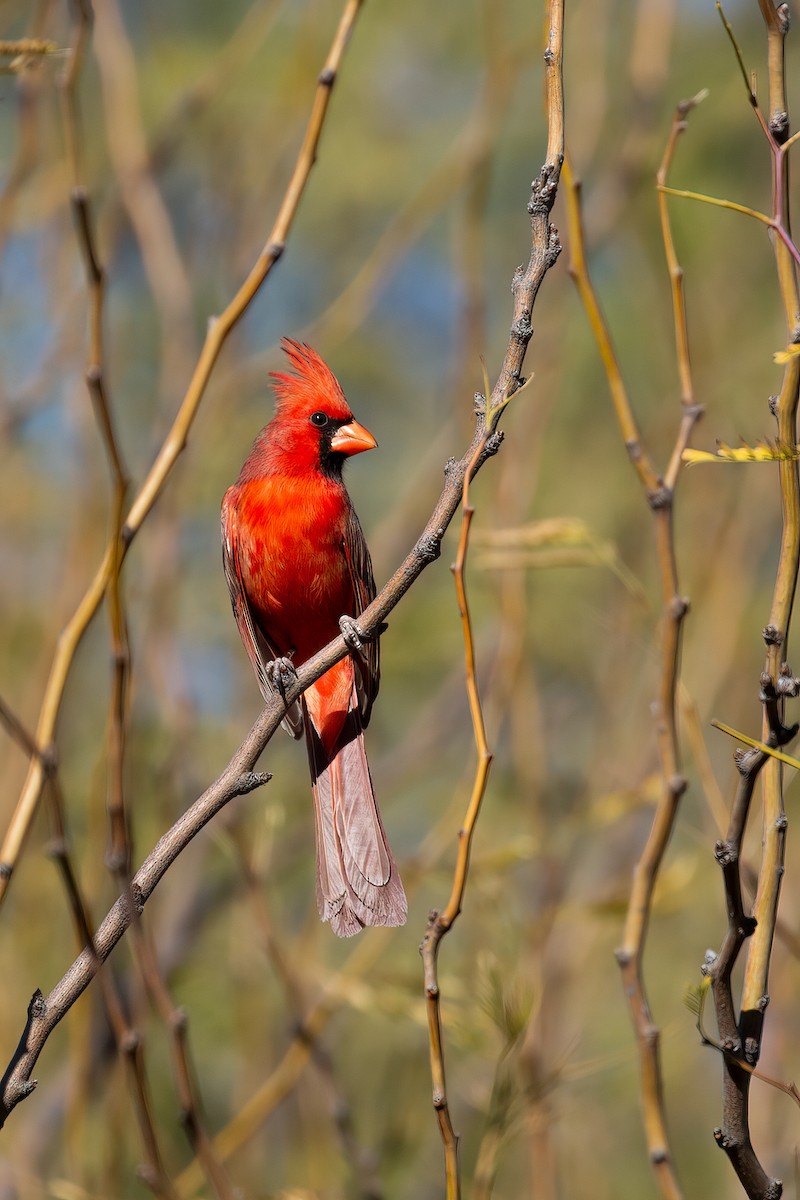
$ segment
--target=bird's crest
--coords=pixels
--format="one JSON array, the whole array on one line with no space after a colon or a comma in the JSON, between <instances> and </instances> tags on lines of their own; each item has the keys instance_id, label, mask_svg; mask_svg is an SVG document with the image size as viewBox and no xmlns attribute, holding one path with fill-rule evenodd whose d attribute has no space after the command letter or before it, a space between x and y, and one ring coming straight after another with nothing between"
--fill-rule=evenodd
<instances>
[{"instance_id":1,"label":"bird's crest","mask_svg":"<svg viewBox=\"0 0 800 1200\"><path fill-rule=\"evenodd\" d=\"M289 358L293 373L271 372L279 412L284 411L310 413L323 404L329 415L350 420L352 414L339 382L322 358L307 344L285 337L281 339L281 347Z\"/></svg>"}]
</instances>

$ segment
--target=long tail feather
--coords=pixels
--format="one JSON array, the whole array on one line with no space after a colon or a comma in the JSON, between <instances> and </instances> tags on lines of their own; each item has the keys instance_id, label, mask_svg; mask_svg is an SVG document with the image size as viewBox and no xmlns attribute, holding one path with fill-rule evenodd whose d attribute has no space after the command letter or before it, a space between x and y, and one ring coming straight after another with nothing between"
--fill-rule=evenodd
<instances>
[{"instance_id":1,"label":"long tail feather","mask_svg":"<svg viewBox=\"0 0 800 1200\"><path fill-rule=\"evenodd\" d=\"M375 800L365 750L358 709L349 712L337 742L333 756L329 757L310 719L306 718L306 734L314 797L317 841L317 901L321 920L330 922L335 934L344 937L351 936L365 926L395 926L404 924L407 914L407 901Z\"/></svg>"}]
</instances>

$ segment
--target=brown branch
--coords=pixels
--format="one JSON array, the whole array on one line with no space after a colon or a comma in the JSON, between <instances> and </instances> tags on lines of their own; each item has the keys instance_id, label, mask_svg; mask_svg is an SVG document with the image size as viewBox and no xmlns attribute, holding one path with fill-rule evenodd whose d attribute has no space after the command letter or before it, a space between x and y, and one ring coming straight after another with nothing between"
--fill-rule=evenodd
<instances>
[{"instance_id":1,"label":"brown branch","mask_svg":"<svg viewBox=\"0 0 800 1200\"><path fill-rule=\"evenodd\" d=\"M211 374L228 335L245 312L283 252L314 162L334 83L350 35L364 0L347 0L319 81L303 144L271 234L245 281L223 312L210 323L206 339L188 389L166 439L125 520L119 544L120 562L146 519L184 447ZM115 569L117 550L108 549L77 609L61 633L44 694L37 725L36 740L41 749L52 745L66 682L78 647L102 600ZM3 900L39 802L45 777L40 760L33 760L0 849L0 905Z\"/></svg>"},{"instance_id":2,"label":"brown branch","mask_svg":"<svg viewBox=\"0 0 800 1200\"><path fill-rule=\"evenodd\" d=\"M658 492L661 482L658 473L642 443L638 425L628 395L617 356L589 274L586 257L581 205L581 182L573 173L568 159L564 167L567 186L567 212L570 252L568 271L575 283L588 318L604 367L616 416L627 452L643 487L648 495Z\"/></svg>"},{"instance_id":3,"label":"brown branch","mask_svg":"<svg viewBox=\"0 0 800 1200\"><path fill-rule=\"evenodd\" d=\"M723 1125L714 1131L717 1143L727 1154L742 1186L751 1200L772 1200L782 1194L781 1182L769 1177L761 1165L751 1142L749 1130L749 1084L760 1050L759 1041L747 1035L747 1014L743 1011L738 1021L732 990L731 975L745 940L755 932L756 920L744 912L741 882L741 853L746 823L757 778L770 758L761 750L737 751L736 762L741 776L731 813L726 839L717 843L715 855L722 869L728 917L728 927L719 954L703 968L711 981L723 1057ZM798 726L785 727L780 718L778 696L768 673L764 673L761 680L765 719L769 725L768 744L776 747L787 744L797 733ZM763 1015L765 1003L759 1007L759 1015Z\"/></svg>"},{"instance_id":4,"label":"brown branch","mask_svg":"<svg viewBox=\"0 0 800 1200\"><path fill-rule=\"evenodd\" d=\"M667 198L663 190L671 167L678 140L687 127L688 115L703 98L703 93L677 105L664 154L657 174L658 198L663 240L672 290L672 300L677 362L681 388L682 422L665 475L665 487L670 492L674 491L682 461L682 453L688 444L695 425L702 415L702 408L696 404L692 374L684 285L684 273L678 259L672 232Z\"/></svg>"},{"instance_id":5,"label":"brown branch","mask_svg":"<svg viewBox=\"0 0 800 1200\"><path fill-rule=\"evenodd\" d=\"M723 1072L723 1125L715 1134L719 1145L725 1150L742 1186L752 1200L769 1200L782 1194L782 1184L766 1174L749 1140L749 1072L735 1060L742 1057L751 1068L759 1059L768 994L768 982L785 853L786 825L782 766L757 751L742 756L740 768L747 771L732 813L732 833L723 845L723 865L729 917L728 932L711 974L722 1043L734 1052L725 1056ZM773 242L778 279L790 341L796 336L797 311L800 306L796 265L800 255L791 236L789 201L787 148L790 134L785 85L784 42L788 27L788 7L774 5L773 0L758 0L767 31L770 119L765 121L750 87L749 98L771 151L773 196L772 226L780 236ZM767 652L762 684L764 707L762 740L771 745L783 744L789 733L782 721L780 696L797 693L785 685L791 673L784 660L800 563L800 484L796 462L779 462L782 517L781 543L769 620L763 632ZM749 775L763 772L762 851L752 918L744 919L741 906L740 839L752 792ZM785 367L780 395L773 409L778 425L778 438L796 442L797 411L800 394L800 361L790 358ZM750 934L738 1022L730 984L730 973L746 935ZM727 21L725 25L741 63L741 57Z\"/></svg>"},{"instance_id":6,"label":"brown branch","mask_svg":"<svg viewBox=\"0 0 800 1200\"><path fill-rule=\"evenodd\" d=\"M123 777L129 653L120 582L120 539L128 481L114 427L105 378L104 325L105 275L96 243L90 197L82 176L78 88L90 27L90 13L86 4L77 4L76 23L66 68L60 81L62 117L72 181L71 200L78 246L84 262L89 316L89 336L85 377L109 468L111 489L111 515L108 549L112 562L107 594L110 617L113 672L108 724L108 808L111 832L108 860L119 881L127 882L130 855L123 797ZM146 1158L142 1176L155 1195L174 1200L175 1194L165 1168L151 1111L142 1038L128 1021L112 979L101 972L100 984L107 1015L128 1076ZM52 852L58 864L70 902L79 944L90 952L99 967L88 908L80 892L69 855L63 799L54 773L49 786L51 816L56 827Z\"/></svg>"},{"instance_id":7,"label":"brown branch","mask_svg":"<svg viewBox=\"0 0 800 1200\"><path fill-rule=\"evenodd\" d=\"M765 765L763 815L764 838L754 913L758 926L749 947L742 996L742 1019L748 1024L748 1035L760 1044L769 968L783 868L786 831L782 769L777 762ZM777 685L788 637L800 561L800 484L796 462L786 461L778 465L783 519L779 557L769 618L764 634L767 651L765 669ZM790 134L783 74L783 44L788 27L785 5L776 9L771 0L758 0L767 26L771 120L765 132L772 153L774 220L790 235L788 165L782 145ZM800 359L787 362L775 411L779 437L797 441L797 413L800 396ZM783 243L775 243L776 264L789 336L794 337L800 301L795 265ZM764 739L770 731L765 717Z\"/></svg>"},{"instance_id":8,"label":"brown branch","mask_svg":"<svg viewBox=\"0 0 800 1200\"><path fill-rule=\"evenodd\" d=\"M681 767L676 708L682 627L689 603L680 594L674 546L673 502L683 454L702 409L694 399L682 270L677 257L665 197L666 181L680 134L684 131L688 114L697 102L698 97L678 105L656 179L667 268L670 276L682 416L665 475L661 476L643 444L612 342L588 273L580 205L580 184L569 175L568 200L572 274L580 292L603 361L621 434L653 515L656 551L661 581L662 607L659 635L660 665L658 698L654 706L662 786L650 833L635 868L622 943L616 954L639 1050L644 1121L649 1153L663 1198L677 1200L682 1196L669 1145L660 1055L660 1034L651 1014L644 978L644 956L656 882L687 783Z\"/></svg>"},{"instance_id":9,"label":"brown branch","mask_svg":"<svg viewBox=\"0 0 800 1200\"><path fill-rule=\"evenodd\" d=\"M458 1200L461 1194L458 1154L458 1139L452 1124L447 1096L438 975L438 952L440 943L460 913L468 874L472 840L486 788L493 755L488 747L476 675L472 629L466 590L465 570L471 520L475 510L470 506L468 493L471 470L466 472L462 494L462 522L456 559L453 569L465 648L467 689L477 755L477 762L468 809L459 833L457 859L451 895L444 911L432 913L420 947L423 963L434 1108L438 1119L445 1155L445 1169L448 1200ZM470 467L474 467L485 448L486 439L476 447Z\"/></svg>"},{"instance_id":10,"label":"brown branch","mask_svg":"<svg viewBox=\"0 0 800 1200\"><path fill-rule=\"evenodd\" d=\"M784 142L789 134L789 120L785 81L785 39L789 29L789 9L787 4L780 4L776 7L773 0L758 0L767 29L769 93L770 103L769 129L778 143Z\"/></svg>"},{"instance_id":11,"label":"brown branch","mask_svg":"<svg viewBox=\"0 0 800 1200\"><path fill-rule=\"evenodd\" d=\"M523 386L522 369L525 353L533 331L531 321L535 299L544 276L561 252L556 229L549 222L556 196L564 153L563 75L562 77L564 0L550 0L548 7L548 39L544 56L548 126L547 159L532 186L528 210L531 220L531 248L528 266L517 270L512 285L514 301L511 334L500 372L490 397L482 398L483 411L479 412L479 440L474 444L463 480L461 500L462 521L454 573L465 648L467 690L477 757L470 799L458 839L458 851L450 897L443 912L432 912L421 946L428 1025L433 1101L444 1149L447 1200L460 1200L461 1186L458 1159L458 1139L452 1123L447 1094L438 979L438 955L440 943L460 914L468 876L472 842L487 784L492 757L487 741L475 667L474 647L465 580L465 568L473 508L469 504L469 482L486 454L497 449L496 424L509 399Z\"/></svg>"}]
</instances>

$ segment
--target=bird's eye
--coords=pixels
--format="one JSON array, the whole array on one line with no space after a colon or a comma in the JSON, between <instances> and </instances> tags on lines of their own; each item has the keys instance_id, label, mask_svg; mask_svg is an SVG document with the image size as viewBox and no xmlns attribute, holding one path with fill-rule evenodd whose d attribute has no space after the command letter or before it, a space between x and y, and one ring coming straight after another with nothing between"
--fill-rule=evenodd
<instances>
[{"instance_id":1,"label":"bird's eye","mask_svg":"<svg viewBox=\"0 0 800 1200\"><path fill-rule=\"evenodd\" d=\"M320 428L324 428L328 424L329 420L328 416L324 412L318 411L311 415L310 420L314 425Z\"/></svg>"}]
</instances>

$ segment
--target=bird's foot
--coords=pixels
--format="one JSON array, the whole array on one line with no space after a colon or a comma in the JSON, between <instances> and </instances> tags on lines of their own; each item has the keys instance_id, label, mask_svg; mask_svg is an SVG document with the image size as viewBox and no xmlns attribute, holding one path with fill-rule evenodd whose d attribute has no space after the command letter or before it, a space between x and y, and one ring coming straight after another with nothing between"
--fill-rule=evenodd
<instances>
[{"instance_id":1,"label":"bird's foot","mask_svg":"<svg viewBox=\"0 0 800 1200\"><path fill-rule=\"evenodd\" d=\"M279 657L267 663L265 669L267 679L272 689L286 702L286 691L297 679L297 672L290 658L286 657Z\"/></svg>"},{"instance_id":2,"label":"bird's foot","mask_svg":"<svg viewBox=\"0 0 800 1200\"><path fill-rule=\"evenodd\" d=\"M363 655L364 651L363 643L372 641L380 637L388 628L388 624L382 621L372 633L367 634L360 628L355 619L348 616L342 616L339 620L340 631L351 653Z\"/></svg>"},{"instance_id":3,"label":"bird's foot","mask_svg":"<svg viewBox=\"0 0 800 1200\"><path fill-rule=\"evenodd\" d=\"M344 615L339 618L339 625L341 633L350 651L353 653L363 654L364 647L363 643L366 637L359 627L356 621L348 616Z\"/></svg>"}]
</instances>

